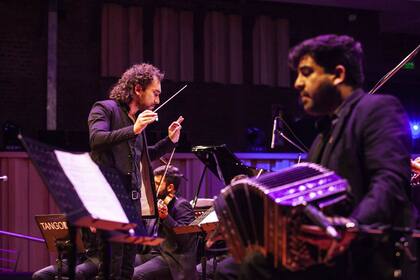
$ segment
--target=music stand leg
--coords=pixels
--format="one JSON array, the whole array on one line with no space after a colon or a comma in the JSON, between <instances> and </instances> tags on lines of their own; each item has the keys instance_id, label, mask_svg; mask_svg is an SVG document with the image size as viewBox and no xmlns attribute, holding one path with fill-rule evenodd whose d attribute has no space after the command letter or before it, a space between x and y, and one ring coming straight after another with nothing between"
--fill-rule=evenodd
<instances>
[{"instance_id":1,"label":"music stand leg","mask_svg":"<svg viewBox=\"0 0 420 280\"><path fill-rule=\"evenodd\" d=\"M77 253L76 236L77 228L74 226L69 224L69 241L68 267L68 275L69 279L75 279L76 274L75 271L76 271Z\"/></svg>"},{"instance_id":2,"label":"music stand leg","mask_svg":"<svg viewBox=\"0 0 420 280\"><path fill-rule=\"evenodd\" d=\"M56 279L58 280L62 280L63 270L63 253L66 249L67 251L67 245L66 240L56 240L55 243L55 245L57 249L57 253L58 253L56 261L57 267L57 272Z\"/></svg>"},{"instance_id":3,"label":"music stand leg","mask_svg":"<svg viewBox=\"0 0 420 280\"><path fill-rule=\"evenodd\" d=\"M206 174L207 166L205 166L201 175L199 183L197 188L196 191L193 201L192 206L193 210L195 208L198 198L201 188L205 175Z\"/></svg>"},{"instance_id":4,"label":"music stand leg","mask_svg":"<svg viewBox=\"0 0 420 280\"><path fill-rule=\"evenodd\" d=\"M103 279L106 280L110 280L110 276L111 256L111 246L109 240L108 242L108 237L109 237L106 231L101 231L101 237L103 244L103 249L102 247L103 253L102 251L103 256L102 263Z\"/></svg>"},{"instance_id":5,"label":"music stand leg","mask_svg":"<svg viewBox=\"0 0 420 280\"><path fill-rule=\"evenodd\" d=\"M207 269L206 267L207 263L207 258L205 248L205 239L206 233L202 232L200 233L199 234L199 241L201 253L201 258L200 260L201 264L201 268L202 272L201 279L204 280L206 279Z\"/></svg>"}]
</instances>

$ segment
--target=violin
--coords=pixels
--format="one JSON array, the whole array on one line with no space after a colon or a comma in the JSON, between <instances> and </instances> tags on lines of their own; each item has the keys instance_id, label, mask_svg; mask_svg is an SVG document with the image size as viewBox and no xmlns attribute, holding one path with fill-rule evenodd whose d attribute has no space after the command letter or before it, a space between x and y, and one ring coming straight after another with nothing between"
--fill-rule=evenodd
<instances>
[{"instance_id":1,"label":"violin","mask_svg":"<svg viewBox=\"0 0 420 280\"><path fill-rule=\"evenodd\" d=\"M173 194L168 194L165 198L162 199L158 199L158 206L160 205L164 205L168 206L171 201L175 198L175 195Z\"/></svg>"}]
</instances>

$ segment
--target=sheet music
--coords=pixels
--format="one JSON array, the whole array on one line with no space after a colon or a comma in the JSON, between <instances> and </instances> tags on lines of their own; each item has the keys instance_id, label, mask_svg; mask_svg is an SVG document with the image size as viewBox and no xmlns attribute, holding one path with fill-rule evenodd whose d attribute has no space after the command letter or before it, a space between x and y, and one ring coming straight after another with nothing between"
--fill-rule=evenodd
<instances>
[{"instance_id":1,"label":"sheet music","mask_svg":"<svg viewBox=\"0 0 420 280\"><path fill-rule=\"evenodd\" d=\"M214 211L212 211L209 215L204 218L199 224L202 225L202 224L218 222L218 218L216 212Z\"/></svg>"},{"instance_id":2,"label":"sheet music","mask_svg":"<svg viewBox=\"0 0 420 280\"><path fill-rule=\"evenodd\" d=\"M54 150L57 159L71 183L72 183L79 197L92 216L99 219L124 223L129 223L128 219L118 199L97 165L93 162L88 153L76 154Z\"/></svg>"}]
</instances>

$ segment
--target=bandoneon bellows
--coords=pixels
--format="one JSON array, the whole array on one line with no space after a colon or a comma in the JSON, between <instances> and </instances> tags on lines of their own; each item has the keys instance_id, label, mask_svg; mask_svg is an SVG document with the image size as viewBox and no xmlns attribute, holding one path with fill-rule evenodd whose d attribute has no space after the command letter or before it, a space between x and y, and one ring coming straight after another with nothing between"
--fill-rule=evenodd
<instances>
[{"instance_id":1,"label":"bandoneon bellows","mask_svg":"<svg viewBox=\"0 0 420 280\"><path fill-rule=\"evenodd\" d=\"M237 261L241 262L249 251L258 251L265 255L272 255L275 266L280 266L293 271L300 270L320 262L325 252L306 242L301 237L301 225L312 223L303 212L303 208L309 204L316 207L326 214L344 214L336 212L346 204L349 187L347 181L328 169L312 163L302 163L279 171L265 174L259 177L242 179L234 182L222 190L214 205L223 229L223 233L231 253Z\"/></svg>"}]
</instances>

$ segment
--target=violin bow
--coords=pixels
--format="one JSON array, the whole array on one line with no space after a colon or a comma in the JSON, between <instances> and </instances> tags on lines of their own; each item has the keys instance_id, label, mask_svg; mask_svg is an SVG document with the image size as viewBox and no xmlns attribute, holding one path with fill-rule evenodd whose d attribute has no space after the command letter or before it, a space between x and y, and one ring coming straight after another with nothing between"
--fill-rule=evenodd
<instances>
[{"instance_id":1,"label":"violin bow","mask_svg":"<svg viewBox=\"0 0 420 280\"><path fill-rule=\"evenodd\" d=\"M379 80L375 85L369 92L369 94L373 94L380 88L392 77L409 61L415 57L420 49L420 44L406 57L395 67Z\"/></svg>"}]
</instances>

